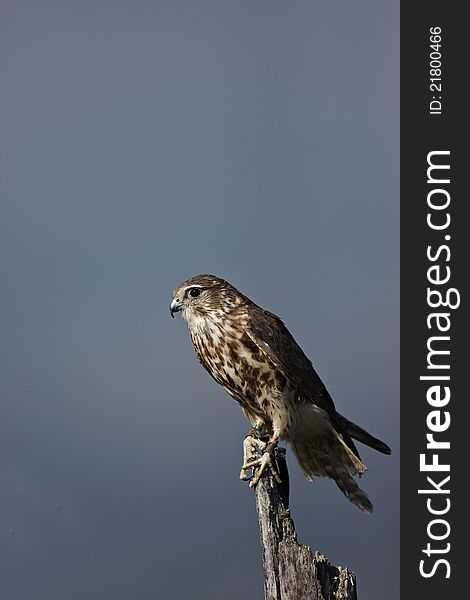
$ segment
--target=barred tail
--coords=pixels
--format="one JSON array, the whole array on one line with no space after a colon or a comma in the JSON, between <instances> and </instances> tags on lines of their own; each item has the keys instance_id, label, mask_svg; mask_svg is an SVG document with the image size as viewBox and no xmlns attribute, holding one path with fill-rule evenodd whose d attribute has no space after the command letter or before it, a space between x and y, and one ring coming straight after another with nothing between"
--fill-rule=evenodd
<instances>
[{"instance_id":1,"label":"barred tail","mask_svg":"<svg viewBox=\"0 0 470 600\"><path fill-rule=\"evenodd\" d=\"M329 475L335 482L338 487L348 499L352 503L360 509L368 514L372 514L373 510L373 506L367 495L357 484L353 477L345 470L342 472L337 472L329 474Z\"/></svg>"},{"instance_id":2,"label":"barred tail","mask_svg":"<svg viewBox=\"0 0 470 600\"><path fill-rule=\"evenodd\" d=\"M365 466L350 450L339 435L330 434L319 437L314 440L308 440L297 439L291 443L299 464L307 479L312 480L314 476L328 477L334 480L338 487L349 500L361 510L369 514L373 512L373 506L367 495L357 484L352 475L357 474L362 475L366 470Z\"/></svg>"}]
</instances>

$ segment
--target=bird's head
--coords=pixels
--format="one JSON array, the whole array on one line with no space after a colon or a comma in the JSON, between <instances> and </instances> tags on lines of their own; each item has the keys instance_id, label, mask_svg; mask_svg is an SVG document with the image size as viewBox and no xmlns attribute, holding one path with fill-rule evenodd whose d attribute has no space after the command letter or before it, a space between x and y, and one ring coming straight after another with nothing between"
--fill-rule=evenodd
<instances>
[{"instance_id":1,"label":"bird's head","mask_svg":"<svg viewBox=\"0 0 470 600\"><path fill-rule=\"evenodd\" d=\"M173 298L170 305L170 311L172 318L176 312L180 312L190 328L196 321L204 320L221 319L244 301L247 299L230 284L224 280L215 276L206 274L196 276L180 284L173 292Z\"/></svg>"}]
</instances>

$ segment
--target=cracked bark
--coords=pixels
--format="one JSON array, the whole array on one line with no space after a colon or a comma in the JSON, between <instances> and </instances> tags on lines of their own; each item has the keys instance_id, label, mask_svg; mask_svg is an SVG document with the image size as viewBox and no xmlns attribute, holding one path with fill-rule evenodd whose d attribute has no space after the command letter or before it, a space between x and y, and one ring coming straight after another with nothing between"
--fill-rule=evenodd
<instances>
[{"instance_id":1,"label":"cracked bark","mask_svg":"<svg viewBox=\"0 0 470 600\"><path fill-rule=\"evenodd\" d=\"M345 567L331 565L327 558L317 552L312 552L311 548L298 543L294 525L288 505L289 487L289 480L285 456L285 449L279 447L276 451L276 461L283 485L277 484L271 473L264 473L255 489L256 506L258 515L264 574L265 600L357 600L355 574Z\"/></svg>"}]
</instances>

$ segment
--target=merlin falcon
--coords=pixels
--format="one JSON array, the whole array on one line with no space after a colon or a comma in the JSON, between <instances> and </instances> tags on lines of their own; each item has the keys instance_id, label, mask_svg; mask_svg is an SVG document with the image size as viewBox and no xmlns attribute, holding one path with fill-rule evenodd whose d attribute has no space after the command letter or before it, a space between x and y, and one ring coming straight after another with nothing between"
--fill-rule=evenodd
<instances>
[{"instance_id":1,"label":"merlin falcon","mask_svg":"<svg viewBox=\"0 0 470 600\"><path fill-rule=\"evenodd\" d=\"M173 293L170 309L171 315L180 312L187 324L194 348L201 364L241 407L251 426L244 443L244 455L240 479L250 479L248 473L253 472L249 485L255 486L265 469L271 470L276 480L281 482L272 460L274 450L280 439L290 443L305 477L312 481L315 476L331 478L350 501L365 512L371 513L373 507L367 495L357 484L354 475L362 475L366 470L353 440L357 440L385 454L391 454L388 446L337 412L333 400L311 363L279 317L261 308L226 281L218 277L206 274L196 276L180 284ZM263 451L260 457L256 447Z\"/></svg>"}]
</instances>

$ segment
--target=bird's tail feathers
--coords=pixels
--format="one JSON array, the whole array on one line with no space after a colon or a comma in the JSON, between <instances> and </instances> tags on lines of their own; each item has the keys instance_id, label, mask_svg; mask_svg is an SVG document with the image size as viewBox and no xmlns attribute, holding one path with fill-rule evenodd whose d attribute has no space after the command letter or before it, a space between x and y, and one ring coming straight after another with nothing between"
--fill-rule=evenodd
<instances>
[{"instance_id":1,"label":"bird's tail feathers","mask_svg":"<svg viewBox=\"0 0 470 600\"><path fill-rule=\"evenodd\" d=\"M292 442L293 449L304 474L308 480L313 480L313 476L328 477L333 479L339 488L348 499L361 510L369 514L373 512L373 507L367 495L357 484L352 475L363 473L367 470L365 466L352 452L338 434L316 438L315 442L303 440Z\"/></svg>"},{"instance_id":2,"label":"bird's tail feathers","mask_svg":"<svg viewBox=\"0 0 470 600\"><path fill-rule=\"evenodd\" d=\"M350 437L384 454L391 455L391 450L389 446L377 438L373 436L359 426L345 418L344 416L337 414L338 419L344 429Z\"/></svg>"},{"instance_id":3,"label":"bird's tail feathers","mask_svg":"<svg viewBox=\"0 0 470 600\"><path fill-rule=\"evenodd\" d=\"M372 515L373 510L373 506L367 495L358 485L354 479L347 470L341 471L333 471L329 474L330 466L326 464L325 469L328 474L335 482L338 487L349 500L362 511Z\"/></svg>"}]
</instances>

